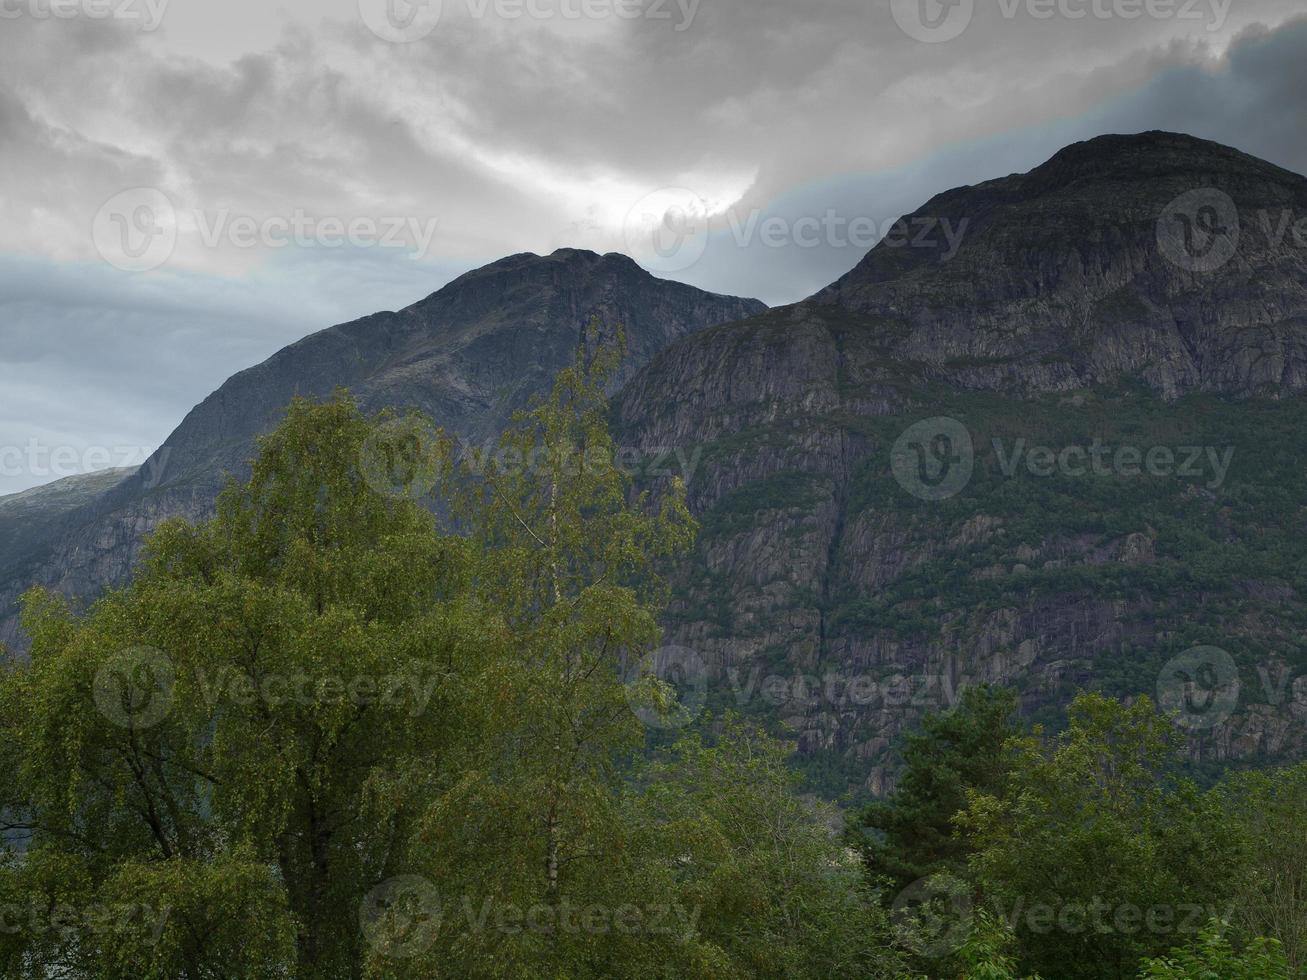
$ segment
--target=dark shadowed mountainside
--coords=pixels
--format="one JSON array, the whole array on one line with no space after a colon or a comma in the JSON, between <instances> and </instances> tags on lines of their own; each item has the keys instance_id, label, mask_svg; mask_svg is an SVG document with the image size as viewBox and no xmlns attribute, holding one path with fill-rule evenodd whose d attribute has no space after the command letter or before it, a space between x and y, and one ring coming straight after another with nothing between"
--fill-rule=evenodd
<instances>
[{"instance_id":1,"label":"dark shadowed mountainside","mask_svg":"<svg viewBox=\"0 0 1307 980\"><path fill-rule=\"evenodd\" d=\"M689 492L705 527L696 557L681 580L669 638L703 656L716 702L768 714L796 740L816 784L835 792L851 784L884 789L896 740L927 708L949 703L962 685L988 680L1020 687L1026 711L1052 720L1076 686L1155 695L1165 666L1190 647L1210 643L1240 664L1238 710L1193 733L1194 762L1219 764L1303 753L1306 710L1287 685L1307 669L1302 631L1307 574L1292 545L1307 529L1303 390L1307 374L1307 180L1228 148L1177 134L1104 137L1068 148L1032 172L940 194L835 284L802 303L696 334L662 353L623 390L617 406L624 442L702 452ZM892 461L898 440L909 468L897 480ZM940 228L966 229L956 250Z\"/></svg>"}]
</instances>

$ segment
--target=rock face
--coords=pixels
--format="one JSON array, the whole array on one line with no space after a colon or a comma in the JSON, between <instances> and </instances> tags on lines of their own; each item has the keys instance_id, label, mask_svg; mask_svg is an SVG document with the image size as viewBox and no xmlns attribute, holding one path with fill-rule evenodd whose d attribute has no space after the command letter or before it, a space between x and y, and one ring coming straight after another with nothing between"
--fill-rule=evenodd
<instances>
[{"instance_id":1,"label":"rock face","mask_svg":"<svg viewBox=\"0 0 1307 980\"><path fill-rule=\"evenodd\" d=\"M275 426L293 396L328 397L339 385L349 389L368 411L390 406L418 408L461 437L479 443L494 437L512 414L550 386L556 373L569 362L592 317L607 329L622 325L630 354L615 387L667 345L697 330L766 310L760 301L711 294L682 284L655 279L624 256L565 249L546 257L518 254L466 274L429 297L397 313L381 313L317 333L232 378L195 408L139 472L79 484L102 492L74 495L48 487L29 495L44 500L42 525L22 531L22 548L12 547L5 534L19 535L21 520L7 520L4 500L0 508L0 642L21 646L13 614L15 598L33 584L49 585L74 596L91 597L128 576L142 540L162 519L179 515L194 519L205 516L228 477L244 475L256 436Z\"/></svg>"},{"instance_id":2,"label":"rock face","mask_svg":"<svg viewBox=\"0 0 1307 980\"><path fill-rule=\"evenodd\" d=\"M896 359L918 360L937 368L951 384L1011 392L1078 388L1131 373L1169 398L1194 389L1272 395L1307 384L1307 180L1227 147L1174 134L1150 133L1137 136L1109 136L1071 146L1034 171L938 195L909 219L899 247L883 244L847 275L812 299L884 321L881 332Z\"/></svg>"},{"instance_id":3,"label":"rock face","mask_svg":"<svg viewBox=\"0 0 1307 980\"><path fill-rule=\"evenodd\" d=\"M626 442L703 454L689 491L704 528L698 552L682 576L669 639L701 655L717 702L769 714L793 737L818 787L885 789L897 737L927 708L949 702L962 685L988 680L1021 687L1027 712L1052 719L1075 687L1098 686L1120 694L1174 695L1170 659L1199 643L1218 646L1238 663L1243 692L1233 713L1189 725L1196 763L1302 753L1307 709L1280 690L1269 702L1260 679L1269 664L1286 664L1290 680L1307 673L1307 654L1297 628L1306 582L1282 542L1302 534L1307 497L1293 472L1307 457L1300 392L1307 379L1307 180L1225 147L1182 136L1152 133L1073 145L1033 172L941 194L907 220L900 240L880 243L853 271L806 302L699 333L662 353L623 390L616 407ZM912 423L940 417L902 447L923 478L896 478L894 446ZM970 476L939 498L925 474L954 459ZM1102 464L1082 467L1097 439ZM771 677L773 696L749 682Z\"/></svg>"}]
</instances>

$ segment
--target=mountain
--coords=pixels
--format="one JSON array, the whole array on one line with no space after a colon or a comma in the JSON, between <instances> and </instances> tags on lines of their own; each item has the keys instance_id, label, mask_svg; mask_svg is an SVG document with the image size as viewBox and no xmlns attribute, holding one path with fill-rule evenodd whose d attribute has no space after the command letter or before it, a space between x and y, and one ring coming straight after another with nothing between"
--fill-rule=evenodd
<instances>
[{"instance_id":1,"label":"mountain","mask_svg":"<svg viewBox=\"0 0 1307 980\"><path fill-rule=\"evenodd\" d=\"M666 639L714 708L738 708L790 735L814 790L880 792L892 784L897 743L926 710L950 704L964 684L993 680L1019 689L1025 713L1055 725L1073 690L1091 686L1126 698L1148 692L1181 712L1195 769L1248 765L1307 754L1307 567L1296 544L1307 531L1307 424L1307 179L1226 147L1173 133L1106 136L1067 148L1036 170L937 195L837 282L801 303L778 309L652 279L624 257L573 251L511 257L464 276L420 304L320 332L235 378L195 409L149 463L88 501L43 488L42 526L25 536L23 564L4 551L2 603L35 581L84 596L125 578L142 537L166 514L204 515L226 473L240 474L255 435L273 425L290 397L348 386L368 408L413 404L475 442L488 437L567 361L591 315L626 326L633 359L613 391L619 443L680 470L703 529L694 555L677 569Z\"/></svg>"},{"instance_id":2,"label":"mountain","mask_svg":"<svg viewBox=\"0 0 1307 980\"><path fill-rule=\"evenodd\" d=\"M695 334L664 351L626 386L615 405L624 443L702 454L688 490L703 527L697 553L679 578L667 641L694 651L703 664L710 700L770 717L795 740L816 787L881 791L892 778L895 741L929 708L948 704L963 684L994 680L1020 688L1027 713L1053 721L1076 686L1178 699L1186 662L1173 660L1195 646L1215 647L1202 679L1236 669L1237 703L1231 713L1191 719L1190 755L1198 768L1303 754L1307 656L1303 635L1307 569L1293 544L1307 529L1307 495L1300 472L1307 453L1303 390L1307 377L1307 180L1232 149L1173 133L1104 137L1067 148L1035 171L937 195L839 281L804 302Z\"/></svg>"},{"instance_id":3,"label":"mountain","mask_svg":"<svg viewBox=\"0 0 1307 980\"><path fill-rule=\"evenodd\" d=\"M65 516L94 501L136 472L135 467L107 470L65 478L49 484L18 493L0 497L0 554L9 567L20 567L33 556L42 554Z\"/></svg>"},{"instance_id":4,"label":"mountain","mask_svg":"<svg viewBox=\"0 0 1307 980\"><path fill-rule=\"evenodd\" d=\"M257 435L274 427L293 396L326 397L343 385L370 411L390 406L418 408L461 437L479 444L495 436L513 412L550 387L557 372L568 363L592 317L607 329L624 326L629 356L615 387L667 345L700 329L764 311L760 301L711 294L682 284L653 278L625 256L564 249L546 257L517 254L463 275L429 297L401 311L380 313L314 334L230 379L192 411L139 471L78 478L0 501L0 641L21 646L13 610L16 597L35 583L50 586L75 596L90 597L127 578L143 538L162 520L175 514L197 519L207 514L228 477L244 475ZM40 521L30 521L39 501Z\"/></svg>"},{"instance_id":5,"label":"mountain","mask_svg":"<svg viewBox=\"0 0 1307 980\"><path fill-rule=\"evenodd\" d=\"M846 276L813 298L812 305L829 305L884 321L878 333L897 360L915 360L939 369L957 386L1008 391L1065 390L1133 374L1167 398L1192 390L1274 394L1307 385L1307 238L1292 228L1307 218L1307 183L1304 178L1227 147L1176 134L1149 133L1138 136L1108 136L1068 147L1033 172L940 194L907 220L915 235L928 228L925 247L879 247ZM1184 251L1185 222L1226 227L1231 218L1222 212L1232 200L1240 213L1240 230L1195 243L1211 250L1191 256ZM949 239L934 227L966 229L956 256L940 261ZM1231 246L1229 260L1215 265Z\"/></svg>"}]
</instances>

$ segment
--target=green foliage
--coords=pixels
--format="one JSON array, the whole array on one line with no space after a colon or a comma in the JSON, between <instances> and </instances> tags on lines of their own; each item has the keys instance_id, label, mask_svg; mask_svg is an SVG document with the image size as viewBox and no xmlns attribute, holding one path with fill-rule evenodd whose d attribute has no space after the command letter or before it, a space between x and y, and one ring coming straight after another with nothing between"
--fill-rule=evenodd
<instances>
[{"instance_id":1,"label":"green foliage","mask_svg":"<svg viewBox=\"0 0 1307 980\"><path fill-rule=\"evenodd\" d=\"M356 914L362 883L386 874L395 847L440 782L420 761L444 753L467 698L465 666L504 641L463 590L472 554L464 541L438 538L429 515L414 503L377 495L358 471L366 441L374 430L345 397L324 405L294 402L282 426L263 441L249 483L223 493L215 520L196 528L173 521L154 535L140 575L129 589L108 595L82 620L39 592L27 600L27 626L34 640L30 664L13 666L0 689L12 823L29 841L12 866L19 879L56 861L62 879L83 881L85 902L111 894L176 913L180 939L171 928L153 943L76 942L62 951L68 968L98 975L129 948L131 968L143 975L209 976L225 962L234 973L257 974L290 949L300 975L341 976L363 955ZM382 809L375 800L382 787L390 792ZM222 928L201 928L211 916ZM408 769L407 781L387 778Z\"/></svg>"},{"instance_id":2,"label":"green foliage","mask_svg":"<svg viewBox=\"0 0 1307 980\"><path fill-rule=\"evenodd\" d=\"M1016 941L1011 930L1003 921L981 909L975 916L971 923L970 933L955 957L961 967L959 976L969 980L1022 980L1013 954ZM1038 976L1029 976L1023 980L1038 980Z\"/></svg>"},{"instance_id":3,"label":"green foliage","mask_svg":"<svg viewBox=\"0 0 1307 980\"><path fill-rule=\"evenodd\" d=\"M920 732L907 737L903 755L903 768L895 791L888 799L868 805L851 829L851 839L860 847L869 876L889 878L896 892L914 882L939 872L964 873L971 846L953 820L967 806L969 793L1002 794L1008 775L1009 761L1003 749L1017 731L1015 720L1016 701L1011 691L985 686L965 689L955 710L926 717Z\"/></svg>"},{"instance_id":4,"label":"green foliage","mask_svg":"<svg viewBox=\"0 0 1307 980\"><path fill-rule=\"evenodd\" d=\"M1241 853L1240 839L1215 794L1203 794L1189 781L1175 778L1175 731L1144 697L1128 707L1097 694L1079 696L1069 710L1069 730L1046 742L1037 734L1013 740L1015 763L1008 784L1000 794L973 793L969 809L958 818L976 848L969 865L983 897L1014 927L1025 967L1059 978L1129 976L1142 956L1157 955L1213 914L1224 914Z\"/></svg>"},{"instance_id":5,"label":"green foliage","mask_svg":"<svg viewBox=\"0 0 1307 980\"><path fill-rule=\"evenodd\" d=\"M677 892L702 910L699 926L702 944L716 952L715 960L732 968L719 976L762 977L885 977L903 968L899 956L890 949L887 919L859 871L857 859L840 845L830 829L837 817L826 806L800 800L793 792L797 777L788 766L782 744L730 717L717 743L709 746L696 733L682 738L662 759L645 768L640 780L641 808L657 852L671 857Z\"/></svg>"},{"instance_id":6,"label":"green foliage","mask_svg":"<svg viewBox=\"0 0 1307 980\"><path fill-rule=\"evenodd\" d=\"M1190 943L1172 950L1165 956L1149 959L1142 964L1138 980L1289 980L1291 973L1279 944L1276 940L1256 939L1241 950L1232 948L1221 922L1213 921Z\"/></svg>"},{"instance_id":7,"label":"green foliage","mask_svg":"<svg viewBox=\"0 0 1307 980\"><path fill-rule=\"evenodd\" d=\"M678 483L651 498L634 495L613 460L602 387L619 354L592 337L546 399L514 421L494 459L460 458L453 443L415 417L364 419L346 395L324 404L293 402L282 425L262 442L249 482L224 492L213 520L197 526L171 521L154 535L136 581L80 616L43 591L25 600L32 659L9 662L0 678L0 913L21 927L0 929L0 962L7 977L136 977L613 977L886 976L899 970L881 909L819 811L796 797L783 746L736 724L709 745L691 737L645 764L646 720L677 718L675 691L642 666L660 634L661 561L689 547L695 530ZM419 501L433 484L442 490L446 530Z\"/></svg>"},{"instance_id":8,"label":"green foliage","mask_svg":"<svg viewBox=\"0 0 1307 980\"><path fill-rule=\"evenodd\" d=\"M1244 838L1245 860L1235 883L1232 922L1244 936L1275 936L1291 969L1299 975L1307 970L1307 861L1303 861L1307 838L1307 763L1287 770L1240 773L1225 780L1219 788L1229 822L1240 828Z\"/></svg>"}]
</instances>

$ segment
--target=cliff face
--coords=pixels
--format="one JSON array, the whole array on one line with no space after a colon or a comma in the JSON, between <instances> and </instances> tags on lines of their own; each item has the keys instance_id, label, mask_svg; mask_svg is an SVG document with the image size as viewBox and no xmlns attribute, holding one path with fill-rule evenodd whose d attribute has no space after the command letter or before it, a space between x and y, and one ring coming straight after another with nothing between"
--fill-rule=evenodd
<instances>
[{"instance_id":1,"label":"cliff face","mask_svg":"<svg viewBox=\"0 0 1307 980\"><path fill-rule=\"evenodd\" d=\"M941 194L908 219L907 245L878 247L856 268L812 300L886 320L881 328L895 358L924 361L957 386L1019 392L1072 389L1128 375L1139 377L1168 399L1193 389L1271 395L1307 384L1307 225L1307 180L1227 147L1173 134L1153 133L1129 137L1104 137L1068 148L1033 172ZM961 247L949 254L960 233Z\"/></svg>"},{"instance_id":2,"label":"cliff face","mask_svg":"<svg viewBox=\"0 0 1307 980\"><path fill-rule=\"evenodd\" d=\"M1028 712L1052 718L1076 686L1169 696L1171 659L1197 644L1217 646L1238 664L1241 695L1232 714L1195 724L1190 748L1197 764L1301 754L1307 705L1294 702L1292 684L1307 666L1300 626L1307 579L1285 544L1302 534L1307 497L1294 470L1307 457L1300 392L1307 380L1307 180L1224 147L1167 133L1074 145L1034 172L942 194L908 219L899 241L882 243L846 276L808 301L698 334L660 354L619 396L617 411L627 442L703 453L689 489L705 533L682 578L669 638L703 657L717 702L766 713L793 736L817 784L834 792L852 783L883 790L891 772L894 742L928 708L948 703L962 685L988 679L1019 686ZM771 677L772 695L748 684Z\"/></svg>"},{"instance_id":3,"label":"cliff face","mask_svg":"<svg viewBox=\"0 0 1307 980\"><path fill-rule=\"evenodd\" d=\"M42 501L40 526L22 531L21 546L0 548L0 642L21 646L14 615L15 598L36 583L88 598L128 577L144 537L167 517L203 518L229 476L243 476L257 435L274 427L292 396L329 397L337 387L347 387L367 410L416 407L462 438L480 444L494 437L513 413L550 386L556 373L569 362L592 316L605 328L623 325L630 354L614 388L668 344L698 330L765 310L760 301L717 295L650 276L625 256L564 249L547 256L514 255L462 276L433 295L397 313L381 313L317 333L232 378L195 408L140 471L82 484L91 490L77 496L42 487L26 499ZM0 543L11 533L16 542L24 519L0 500Z\"/></svg>"}]
</instances>

